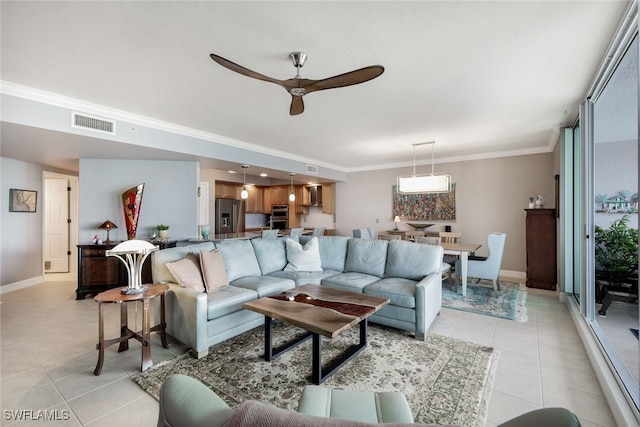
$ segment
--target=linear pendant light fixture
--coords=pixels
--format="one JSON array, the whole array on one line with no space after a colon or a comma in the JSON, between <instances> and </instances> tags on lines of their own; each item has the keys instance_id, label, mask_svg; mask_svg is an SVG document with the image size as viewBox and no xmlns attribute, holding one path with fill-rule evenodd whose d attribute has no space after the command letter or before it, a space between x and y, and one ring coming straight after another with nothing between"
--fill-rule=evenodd
<instances>
[{"instance_id":1,"label":"linear pendant light fixture","mask_svg":"<svg viewBox=\"0 0 640 427\"><path fill-rule=\"evenodd\" d=\"M397 184L398 193L407 194L447 193L451 191L451 177L448 173L442 174L434 174L434 148L435 140L428 142L416 143L412 145L414 150L413 159L413 174L410 176L397 177ZM416 175L415 169L416 167L415 152L416 146L431 145L432 149L432 170L430 175Z\"/></svg>"},{"instance_id":2,"label":"linear pendant light fixture","mask_svg":"<svg viewBox=\"0 0 640 427\"><path fill-rule=\"evenodd\" d=\"M241 193L241 199L245 200L248 199L248 191L246 187L246 169L249 168L249 165L247 165L241 165L242 169L243 167L243 187Z\"/></svg>"}]
</instances>

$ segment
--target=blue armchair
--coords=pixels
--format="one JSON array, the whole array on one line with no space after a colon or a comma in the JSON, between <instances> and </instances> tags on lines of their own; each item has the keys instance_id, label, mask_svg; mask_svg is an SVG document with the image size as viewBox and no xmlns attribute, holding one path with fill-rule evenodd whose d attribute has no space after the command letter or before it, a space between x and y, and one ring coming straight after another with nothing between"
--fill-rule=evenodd
<instances>
[{"instance_id":1,"label":"blue armchair","mask_svg":"<svg viewBox=\"0 0 640 427\"><path fill-rule=\"evenodd\" d=\"M467 276L471 278L491 280L495 291L500 290L499 276L506 238L506 233L491 233L488 237L487 243L489 251L489 255L485 259L477 257L472 258L470 257L468 261ZM460 271L460 260L456 260L456 272Z\"/></svg>"}]
</instances>

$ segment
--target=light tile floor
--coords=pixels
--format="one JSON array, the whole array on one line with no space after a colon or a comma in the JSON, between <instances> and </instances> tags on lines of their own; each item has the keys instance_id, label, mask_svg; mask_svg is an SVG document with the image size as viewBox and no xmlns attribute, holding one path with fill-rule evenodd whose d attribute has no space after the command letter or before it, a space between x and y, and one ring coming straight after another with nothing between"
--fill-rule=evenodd
<instances>
[{"instance_id":1,"label":"light tile floor","mask_svg":"<svg viewBox=\"0 0 640 427\"><path fill-rule=\"evenodd\" d=\"M140 345L132 339L129 352L117 353L117 344L107 348L102 375L95 377L93 372L97 358L97 304L91 299L75 300L75 280L49 281L21 290L0 295L0 402L2 417L0 424L16 426L54 424L58 426L156 426L158 403L129 379L138 372L140 365ZM551 406L563 406L572 410L579 416L584 427L616 427L564 303L558 301L555 293L529 289L527 300L528 322L522 323L445 309L434 323L431 332L492 346L499 350L498 366L489 405L487 426L494 426L507 419L533 409ZM11 419L10 409L34 410L48 409L48 413L68 420L20 422ZM161 347L157 334L153 334L152 356L155 363L186 352L181 344L171 341L169 350ZM119 306L106 305L105 337L118 336Z\"/></svg>"}]
</instances>

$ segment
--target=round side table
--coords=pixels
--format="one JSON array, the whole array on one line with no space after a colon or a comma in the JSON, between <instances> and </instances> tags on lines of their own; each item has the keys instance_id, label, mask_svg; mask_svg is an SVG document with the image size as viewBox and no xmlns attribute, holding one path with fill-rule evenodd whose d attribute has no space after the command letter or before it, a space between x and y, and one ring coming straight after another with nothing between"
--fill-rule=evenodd
<instances>
[{"instance_id":1,"label":"round side table","mask_svg":"<svg viewBox=\"0 0 640 427\"><path fill-rule=\"evenodd\" d=\"M100 352L94 375L100 375L104 360L104 350L112 344L120 343L118 352L126 351L129 347L128 343L131 338L138 340L142 345L141 371L145 371L152 366L150 333L156 331L160 333L163 348L168 348L165 331L165 294L169 287L163 284L150 284L144 293L127 295L122 293L120 288L115 288L96 295L93 299L98 302L99 320L99 341L95 348ZM121 332L120 337L104 341L104 318L103 303L112 303L121 304ZM130 330L128 324L128 312L127 307L130 302L142 302L143 307L142 318L142 330L137 332ZM149 302L157 296L160 296L160 323L150 328L149 309Z\"/></svg>"}]
</instances>

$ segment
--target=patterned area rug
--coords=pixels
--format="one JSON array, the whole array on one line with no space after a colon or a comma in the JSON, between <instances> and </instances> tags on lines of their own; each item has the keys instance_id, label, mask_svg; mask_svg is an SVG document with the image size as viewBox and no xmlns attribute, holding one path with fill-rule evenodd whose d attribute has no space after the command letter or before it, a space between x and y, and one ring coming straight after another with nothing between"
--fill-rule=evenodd
<instances>
[{"instance_id":1,"label":"patterned area rug","mask_svg":"<svg viewBox=\"0 0 640 427\"><path fill-rule=\"evenodd\" d=\"M458 285L456 293L443 282L443 299L442 304L444 307L502 318L523 322L527 321L527 312L525 303L527 295L526 287L518 283L501 281L500 291L494 292L491 281L482 280L477 284L469 281L467 287L467 293L466 297L462 297L462 286Z\"/></svg>"},{"instance_id":2,"label":"patterned area rug","mask_svg":"<svg viewBox=\"0 0 640 427\"><path fill-rule=\"evenodd\" d=\"M403 392L408 400L417 422L469 426L483 426L497 360L497 353L493 348L428 333L426 341L420 341L401 331L377 325L371 324L368 333L368 347L322 384L327 387L344 389L373 391L394 390ZM264 362L264 327L259 327L210 348L208 356L197 360L186 354L154 366L147 371L132 378L140 387L157 399L161 384L167 376L178 373L185 374L201 380L233 407L248 399L259 400L281 408L295 410L303 387L310 383L311 367L311 339L270 362ZM359 328L353 328L332 340L323 338L323 360L325 364L345 347L357 342ZM300 329L275 321L273 338L277 342L289 339L300 333Z\"/></svg>"}]
</instances>

